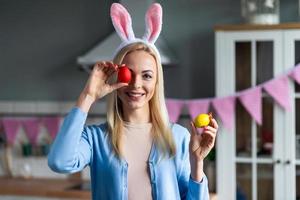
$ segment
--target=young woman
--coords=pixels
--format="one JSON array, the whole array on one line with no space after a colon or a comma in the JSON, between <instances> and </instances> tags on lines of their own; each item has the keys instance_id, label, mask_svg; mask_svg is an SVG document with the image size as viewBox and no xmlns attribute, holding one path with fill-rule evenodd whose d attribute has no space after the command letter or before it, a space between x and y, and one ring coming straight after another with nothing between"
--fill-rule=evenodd
<instances>
[{"instance_id":1,"label":"young woman","mask_svg":"<svg viewBox=\"0 0 300 200\"><path fill-rule=\"evenodd\" d=\"M199 134L191 121L192 133L190 134L187 129L177 124L169 123L164 97L163 78L163 72L158 51L154 45L155 40L150 40L153 36L157 38L160 30L143 39L133 38L128 29L127 23L123 23L123 31L118 28L116 17L112 12L113 23L118 33L122 33L126 40L117 50L113 62L107 61L98 62L94 67L84 89L81 93L75 106L66 117L62 126L53 144L48 157L48 164L52 170L62 173L72 173L80 171L86 166L90 166L93 199L128 199L132 200L137 199L194 199L209 200L208 183L203 171L203 160L214 146L218 124L213 118L211 125L204 128L203 134ZM84 126L90 108L93 103L109 94L107 117L107 122L99 125ZM116 82L118 67L123 64L130 67L132 78L129 84ZM158 4L154 4L148 11L148 16L159 13L161 8ZM118 17L124 17L124 8L119 4L113 4L112 11L120 11ZM157 30L154 25L153 30Z\"/></svg>"}]
</instances>

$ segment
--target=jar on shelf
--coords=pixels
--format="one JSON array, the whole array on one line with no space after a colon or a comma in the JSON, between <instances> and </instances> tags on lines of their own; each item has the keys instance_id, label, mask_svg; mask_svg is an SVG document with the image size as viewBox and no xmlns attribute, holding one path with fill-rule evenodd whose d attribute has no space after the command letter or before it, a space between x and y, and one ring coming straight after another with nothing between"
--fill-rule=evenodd
<instances>
[{"instance_id":1,"label":"jar on shelf","mask_svg":"<svg viewBox=\"0 0 300 200\"><path fill-rule=\"evenodd\" d=\"M254 24L277 24L281 21L279 20L280 12L279 14L280 8L280 4L279 0L241 0L241 5L242 15L247 23Z\"/></svg>"}]
</instances>

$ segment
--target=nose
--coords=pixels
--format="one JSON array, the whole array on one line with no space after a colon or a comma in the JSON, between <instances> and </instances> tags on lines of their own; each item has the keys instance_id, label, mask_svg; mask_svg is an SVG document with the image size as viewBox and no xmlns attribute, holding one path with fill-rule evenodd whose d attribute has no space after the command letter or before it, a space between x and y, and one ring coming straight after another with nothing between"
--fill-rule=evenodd
<instances>
[{"instance_id":1,"label":"nose","mask_svg":"<svg viewBox=\"0 0 300 200\"><path fill-rule=\"evenodd\" d=\"M131 80L130 85L134 88L141 88L142 84L142 82L141 78L137 75L133 75Z\"/></svg>"}]
</instances>

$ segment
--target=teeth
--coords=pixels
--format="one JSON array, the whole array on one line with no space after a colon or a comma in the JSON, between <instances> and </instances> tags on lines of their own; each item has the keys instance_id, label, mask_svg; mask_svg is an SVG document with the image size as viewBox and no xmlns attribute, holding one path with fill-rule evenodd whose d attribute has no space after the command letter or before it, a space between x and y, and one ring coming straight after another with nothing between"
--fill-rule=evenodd
<instances>
[{"instance_id":1,"label":"teeth","mask_svg":"<svg viewBox=\"0 0 300 200\"><path fill-rule=\"evenodd\" d=\"M129 92L129 94L128 92L129 96L138 97L142 96L144 94L139 93L135 93Z\"/></svg>"}]
</instances>

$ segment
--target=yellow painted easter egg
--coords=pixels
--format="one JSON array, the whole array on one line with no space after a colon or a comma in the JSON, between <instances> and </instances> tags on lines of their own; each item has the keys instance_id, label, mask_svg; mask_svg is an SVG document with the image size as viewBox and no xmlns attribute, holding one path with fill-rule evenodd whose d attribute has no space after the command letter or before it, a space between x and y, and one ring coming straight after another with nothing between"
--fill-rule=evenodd
<instances>
[{"instance_id":1,"label":"yellow painted easter egg","mask_svg":"<svg viewBox=\"0 0 300 200\"><path fill-rule=\"evenodd\" d=\"M200 128L204 127L209 125L210 121L210 115L208 114L199 114L194 120L195 127Z\"/></svg>"}]
</instances>

